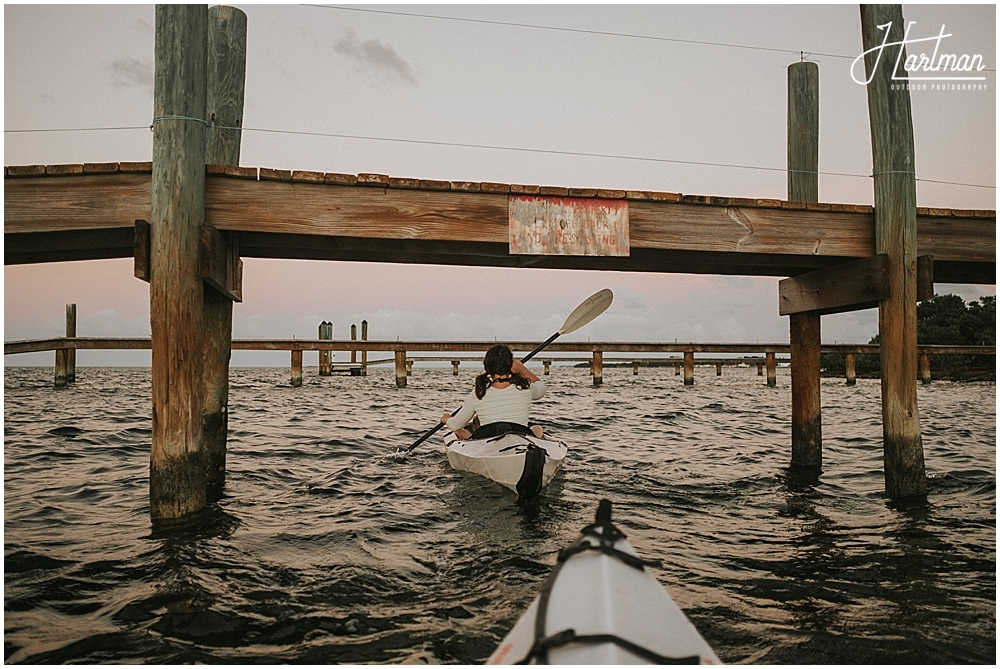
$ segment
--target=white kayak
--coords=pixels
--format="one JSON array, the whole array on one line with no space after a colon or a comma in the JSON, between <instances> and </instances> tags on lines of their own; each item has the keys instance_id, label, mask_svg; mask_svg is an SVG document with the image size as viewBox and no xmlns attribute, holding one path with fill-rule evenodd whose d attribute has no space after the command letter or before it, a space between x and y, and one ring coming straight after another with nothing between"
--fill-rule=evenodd
<instances>
[{"instance_id":1,"label":"white kayak","mask_svg":"<svg viewBox=\"0 0 1000 669\"><path fill-rule=\"evenodd\" d=\"M604 499L600 504L595 524L588 526L574 545L561 551L556 565L537 598L488 660L488 664L511 664L522 663L572 665L593 664L721 664L720 660L657 580L646 568L624 536L611 522L611 503Z\"/></svg>"},{"instance_id":2,"label":"white kayak","mask_svg":"<svg viewBox=\"0 0 1000 669\"><path fill-rule=\"evenodd\" d=\"M472 472L486 477L503 485L516 492L526 500L538 494L542 487L550 482L564 462L568 449L562 442L518 434L509 434L478 440L460 440L452 431L444 437L447 456L452 467L459 470Z\"/></svg>"}]
</instances>

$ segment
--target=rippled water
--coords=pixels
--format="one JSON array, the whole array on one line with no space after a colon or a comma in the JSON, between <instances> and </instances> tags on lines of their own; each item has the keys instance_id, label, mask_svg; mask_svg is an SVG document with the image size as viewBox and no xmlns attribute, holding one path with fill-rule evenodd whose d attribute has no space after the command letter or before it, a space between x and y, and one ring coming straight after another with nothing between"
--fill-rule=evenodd
<instances>
[{"instance_id":1,"label":"rippled water","mask_svg":"<svg viewBox=\"0 0 1000 669\"><path fill-rule=\"evenodd\" d=\"M393 456L468 393L474 372L416 368L407 389L396 389L391 369L373 369L371 377L318 377L308 368L303 388L288 387L288 369L233 369L227 490L195 529L153 533L148 519L149 369L79 368L75 387L53 390L51 368L6 368L4 406L5 652L6 662L477 663L485 660L536 594L561 549L590 521L601 496L614 500L616 520L642 556L664 561L653 571L724 661L734 663L995 663L996 628L996 393L994 384L936 382L918 390L930 491L927 504L901 509L884 500L878 381L860 380L854 389L833 378L822 381L825 472L816 480L789 475L790 379L782 368L774 390L754 370L698 369L695 386L684 388L672 369L605 369L605 385L594 389L584 369L553 368L549 393L533 410L540 424L572 446L566 465L533 508L518 508L514 494L480 477L450 469L436 437L408 456Z\"/></svg>"}]
</instances>

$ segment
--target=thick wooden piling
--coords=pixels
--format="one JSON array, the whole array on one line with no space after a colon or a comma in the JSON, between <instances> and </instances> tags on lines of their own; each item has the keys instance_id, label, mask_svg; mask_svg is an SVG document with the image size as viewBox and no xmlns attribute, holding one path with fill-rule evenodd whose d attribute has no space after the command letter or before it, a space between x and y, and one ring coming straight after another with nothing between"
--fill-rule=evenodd
<instances>
[{"instance_id":1,"label":"thick wooden piling","mask_svg":"<svg viewBox=\"0 0 1000 669\"><path fill-rule=\"evenodd\" d=\"M301 387L303 380L303 350L291 350L291 365L290 382L292 387Z\"/></svg>"},{"instance_id":2,"label":"thick wooden piling","mask_svg":"<svg viewBox=\"0 0 1000 669\"><path fill-rule=\"evenodd\" d=\"M640 364L639 361L632 361L632 365L633 375L637 376L639 372L639 368Z\"/></svg>"},{"instance_id":3,"label":"thick wooden piling","mask_svg":"<svg viewBox=\"0 0 1000 669\"><path fill-rule=\"evenodd\" d=\"M406 351L395 351L395 376L397 388L405 388L407 384L407 368Z\"/></svg>"},{"instance_id":4,"label":"thick wooden piling","mask_svg":"<svg viewBox=\"0 0 1000 669\"><path fill-rule=\"evenodd\" d=\"M791 355L792 425L792 444L791 465L805 467L822 467L822 442L820 406L820 314L816 312L806 312L791 320L791 339L798 342Z\"/></svg>"},{"instance_id":5,"label":"thick wooden piling","mask_svg":"<svg viewBox=\"0 0 1000 669\"><path fill-rule=\"evenodd\" d=\"M592 351L592 360L591 364L593 377L593 385L596 386L602 385L603 381L603 353L600 351Z\"/></svg>"},{"instance_id":6,"label":"thick wooden piling","mask_svg":"<svg viewBox=\"0 0 1000 669\"><path fill-rule=\"evenodd\" d=\"M929 357L927 353L920 353L920 379L923 384L930 384L932 379L930 361Z\"/></svg>"},{"instance_id":7,"label":"thick wooden piling","mask_svg":"<svg viewBox=\"0 0 1000 669\"><path fill-rule=\"evenodd\" d=\"M686 351L683 355L683 361L684 373L683 384L686 386L694 384L694 355L693 351Z\"/></svg>"},{"instance_id":8,"label":"thick wooden piling","mask_svg":"<svg viewBox=\"0 0 1000 669\"><path fill-rule=\"evenodd\" d=\"M332 351L318 351L319 367L319 376L328 376L332 375ZM332 340L333 336L333 324L325 321L318 326L318 338L321 340Z\"/></svg>"},{"instance_id":9,"label":"thick wooden piling","mask_svg":"<svg viewBox=\"0 0 1000 669\"><path fill-rule=\"evenodd\" d=\"M206 108L206 120L209 126L205 160L207 164L239 166L245 83L247 23L246 14L235 7L213 6L208 9ZM207 499L213 500L221 497L225 483L228 422L228 371L231 355L233 300L206 283L203 288L204 294L204 404L202 420L202 446L206 463ZM234 233L225 237L229 253L229 272L238 271L238 247Z\"/></svg>"},{"instance_id":10,"label":"thick wooden piling","mask_svg":"<svg viewBox=\"0 0 1000 669\"><path fill-rule=\"evenodd\" d=\"M77 334L77 313L76 304L66 304L66 337L71 337L75 338ZM76 379L76 349L67 349L66 376L67 383L75 383Z\"/></svg>"},{"instance_id":11,"label":"thick wooden piling","mask_svg":"<svg viewBox=\"0 0 1000 669\"><path fill-rule=\"evenodd\" d=\"M351 326L351 341L357 341L357 327L354 323ZM357 351L352 349L350 356L350 362L353 364L357 362Z\"/></svg>"},{"instance_id":12,"label":"thick wooden piling","mask_svg":"<svg viewBox=\"0 0 1000 669\"><path fill-rule=\"evenodd\" d=\"M68 382L68 355L69 349L55 349L55 371L54 386L57 388L63 388L67 386Z\"/></svg>"},{"instance_id":13,"label":"thick wooden piling","mask_svg":"<svg viewBox=\"0 0 1000 669\"><path fill-rule=\"evenodd\" d=\"M361 376L367 376L367 351L364 349L361 353ZM362 320L361 325L361 341L367 341L368 337L368 324L367 320Z\"/></svg>"},{"instance_id":14,"label":"thick wooden piling","mask_svg":"<svg viewBox=\"0 0 1000 669\"><path fill-rule=\"evenodd\" d=\"M458 360L453 360L452 362L451 360L452 366L453 376L458 376L459 372L459 367L460 361Z\"/></svg>"},{"instance_id":15,"label":"thick wooden piling","mask_svg":"<svg viewBox=\"0 0 1000 669\"><path fill-rule=\"evenodd\" d=\"M793 466L820 467L822 462L822 446L820 368L821 319L818 310L789 314L792 397L791 461ZM787 192L789 201L806 202L818 202L819 97L819 79L818 64L811 62L800 62L789 65L787 76Z\"/></svg>"},{"instance_id":16,"label":"thick wooden piling","mask_svg":"<svg viewBox=\"0 0 1000 669\"><path fill-rule=\"evenodd\" d=\"M150 236L150 312L152 363L152 426L150 460L150 514L153 522L178 519L202 509L206 503L206 468L201 442L204 401L203 359L204 291L199 262L201 229L204 219L206 132L207 7L203 5L157 5L155 11L155 55L153 145Z\"/></svg>"},{"instance_id":17,"label":"thick wooden piling","mask_svg":"<svg viewBox=\"0 0 1000 669\"><path fill-rule=\"evenodd\" d=\"M846 353L845 359L846 385L851 386L856 385L856 361L855 354L851 353Z\"/></svg>"},{"instance_id":18,"label":"thick wooden piling","mask_svg":"<svg viewBox=\"0 0 1000 669\"><path fill-rule=\"evenodd\" d=\"M917 275L915 163L909 88L893 80L894 63L906 61L904 42L905 25L900 5L863 5L860 9L866 75L870 80L867 86L872 147L875 214L875 252L889 256L889 297L879 302L879 320L885 486L888 498L926 497L927 487L917 400L917 338L916 333ZM875 48L887 42L890 46Z\"/></svg>"},{"instance_id":19,"label":"thick wooden piling","mask_svg":"<svg viewBox=\"0 0 1000 669\"><path fill-rule=\"evenodd\" d=\"M775 352L766 352L765 355L766 377L766 383L767 387L776 387L776 369Z\"/></svg>"}]
</instances>

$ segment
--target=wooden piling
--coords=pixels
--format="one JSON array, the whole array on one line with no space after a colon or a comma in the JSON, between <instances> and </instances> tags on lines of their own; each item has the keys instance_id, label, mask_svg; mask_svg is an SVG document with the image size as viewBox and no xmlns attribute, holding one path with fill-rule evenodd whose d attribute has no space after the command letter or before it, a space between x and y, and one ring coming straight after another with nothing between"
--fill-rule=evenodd
<instances>
[{"instance_id":1,"label":"wooden piling","mask_svg":"<svg viewBox=\"0 0 1000 669\"><path fill-rule=\"evenodd\" d=\"M213 6L208 9L207 47L206 120L209 125L205 164L239 166L245 84L247 21L245 13L235 7ZM206 464L207 500L220 499L225 484L228 423L228 372L231 356L233 300L206 283L204 287L204 338L203 351L204 399L201 442ZM238 271L239 254L235 233L225 237L229 253L229 272Z\"/></svg>"},{"instance_id":2,"label":"wooden piling","mask_svg":"<svg viewBox=\"0 0 1000 669\"><path fill-rule=\"evenodd\" d=\"M357 327L354 323L351 326L351 341L357 341ZM351 351L350 362L353 364L357 362L357 353L356 349Z\"/></svg>"},{"instance_id":3,"label":"wooden piling","mask_svg":"<svg viewBox=\"0 0 1000 669\"><path fill-rule=\"evenodd\" d=\"M459 367L460 361L458 360L454 360L450 362L452 363L453 376L458 376L459 372Z\"/></svg>"},{"instance_id":4,"label":"wooden piling","mask_svg":"<svg viewBox=\"0 0 1000 669\"><path fill-rule=\"evenodd\" d=\"M152 361L152 424L150 462L150 515L154 522L178 519L202 509L206 503L206 468L201 441L204 400L203 360L204 294L199 262L201 229L204 219L206 132L207 6L166 4L155 7L155 64L150 239L150 314Z\"/></svg>"},{"instance_id":5,"label":"wooden piling","mask_svg":"<svg viewBox=\"0 0 1000 669\"><path fill-rule=\"evenodd\" d=\"M551 360L543 360L543 374L545 375L549 375L550 373Z\"/></svg>"},{"instance_id":6,"label":"wooden piling","mask_svg":"<svg viewBox=\"0 0 1000 669\"><path fill-rule=\"evenodd\" d=\"M591 362L593 377L593 385L596 386L602 385L603 381L603 353L600 351L593 351L592 354L592 364Z\"/></svg>"},{"instance_id":7,"label":"wooden piling","mask_svg":"<svg viewBox=\"0 0 1000 669\"><path fill-rule=\"evenodd\" d=\"M637 376L639 372L639 368L640 364L639 361L632 361L632 365L633 375Z\"/></svg>"},{"instance_id":8,"label":"wooden piling","mask_svg":"<svg viewBox=\"0 0 1000 669\"><path fill-rule=\"evenodd\" d=\"M364 349L361 353L361 376L367 376L367 351ZM367 320L362 320L361 325L361 341L367 341L368 336L368 325Z\"/></svg>"},{"instance_id":9,"label":"wooden piling","mask_svg":"<svg viewBox=\"0 0 1000 669\"><path fill-rule=\"evenodd\" d=\"M291 370L290 381L292 387L301 387L303 380L303 350L291 350Z\"/></svg>"},{"instance_id":10,"label":"wooden piling","mask_svg":"<svg viewBox=\"0 0 1000 669\"><path fill-rule=\"evenodd\" d=\"M412 376L413 363L412 359L406 361L406 376Z\"/></svg>"},{"instance_id":11,"label":"wooden piling","mask_svg":"<svg viewBox=\"0 0 1000 669\"><path fill-rule=\"evenodd\" d=\"M681 371L681 367L682 363L680 361L676 362L675 362L674 366L675 376L680 375Z\"/></svg>"},{"instance_id":12,"label":"wooden piling","mask_svg":"<svg viewBox=\"0 0 1000 669\"><path fill-rule=\"evenodd\" d=\"M870 81L867 86L872 147L875 214L875 252L889 255L889 297L879 303L879 322L885 488L890 499L926 496L927 486L917 400L917 351L916 318L917 295L916 200L914 149L909 88L893 80L894 63L906 61L904 42L905 25L900 5L861 5L860 12L866 74Z\"/></svg>"},{"instance_id":13,"label":"wooden piling","mask_svg":"<svg viewBox=\"0 0 1000 669\"><path fill-rule=\"evenodd\" d=\"M716 375L721 377L722 373L722 363L717 361L715 364L716 368Z\"/></svg>"},{"instance_id":14,"label":"wooden piling","mask_svg":"<svg viewBox=\"0 0 1000 669\"><path fill-rule=\"evenodd\" d=\"M395 375L397 388L405 388L407 384L407 368L406 351L395 351Z\"/></svg>"},{"instance_id":15,"label":"wooden piling","mask_svg":"<svg viewBox=\"0 0 1000 669\"><path fill-rule=\"evenodd\" d=\"M77 313L76 304L66 304L66 337L71 337L75 338L77 335ZM67 383L75 383L76 379L76 349L67 349L66 376Z\"/></svg>"},{"instance_id":16,"label":"wooden piling","mask_svg":"<svg viewBox=\"0 0 1000 669\"><path fill-rule=\"evenodd\" d=\"M791 340L799 343L791 354L792 428L792 442L791 465L804 467L822 467L822 428L820 406L820 314L816 312L804 312L791 319Z\"/></svg>"},{"instance_id":17,"label":"wooden piling","mask_svg":"<svg viewBox=\"0 0 1000 669\"><path fill-rule=\"evenodd\" d=\"M686 351L683 355L683 361L684 373L683 384L686 386L694 384L694 355L692 351Z\"/></svg>"},{"instance_id":18,"label":"wooden piling","mask_svg":"<svg viewBox=\"0 0 1000 669\"><path fill-rule=\"evenodd\" d=\"M757 375L762 377L763 373L763 363L761 362L757 362L756 365L757 371Z\"/></svg>"},{"instance_id":19,"label":"wooden piling","mask_svg":"<svg viewBox=\"0 0 1000 669\"><path fill-rule=\"evenodd\" d=\"M845 356L846 385L851 386L856 385L856 363L855 354L851 353L847 353Z\"/></svg>"},{"instance_id":20,"label":"wooden piling","mask_svg":"<svg viewBox=\"0 0 1000 669\"><path fill-rule=\"evenodd\" d=\"M929 357L927 353L920 353L920 374L921 382L926 385L931 383L931 369Z\"/></svg>"},{"instance_id":21,"label":"wooden piling","mask_svg":"<svg viewBox=\"0 0 1000 669\"><path fill-rule=\"evenodd\" d=\"M54 386L57 388L63 388L67 386L68 382L68 355L69 349L55 349L55 371Z\"/></svg>"},{"instance_id":22,"label":"wooden piling","mask_svg":"<svg viewBox=\"0 0 1000 669\"><path fill-rule=\"evenodd\" d=\"M318 355L319 363L319 376L328 376L332 375L332 351L319 351ZM333 336L333 324L324 320L318 327L318 338L321 340L332 340Z\"/></svg>"},{"instance_id":23,"label":"wooden piling","mask_svg":"<svg viewBox=\"0 0 1000 669\"><path fill-rule=\"evenodd\" d=\"M820 372L821 319L818 310L789 314L792 398L791 461L793 466L819 467L822 462ZM819 97L819 77L818 64L811 62L800 62L789 65L787 76L787 192L789 201L806 202L818 202Z\"/></svg>"},{"instance_id":24,"label":"wooden piling","mask_svg":"<svg viewBox=\"0 0 1000 669\"><path fill-rule=\"evenodd\" d=\"M767 387L776 387L776 369L775 352L765 352L766 382Z\"/></svg>"}]
</instances>

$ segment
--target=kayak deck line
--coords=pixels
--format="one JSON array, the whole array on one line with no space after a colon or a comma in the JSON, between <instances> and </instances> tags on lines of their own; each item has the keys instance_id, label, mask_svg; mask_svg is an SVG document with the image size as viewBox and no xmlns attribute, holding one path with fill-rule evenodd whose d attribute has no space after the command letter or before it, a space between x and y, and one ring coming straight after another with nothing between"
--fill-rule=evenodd
<instances>
[{"instance_id":1,"label":"kayak deck line","mask_svg":"<svg viewBox=\"0 0 1000 669\"><path fill-rule=\"evenodd\" d=\"M641 559L611 520L611 501L601 500L594 523L585 527L575 543L559 552L556 564L538 596L489 659L487 664L721 664L720 660L672 599L646 567L659 562Z\"/></svg>"}]
</instances>

